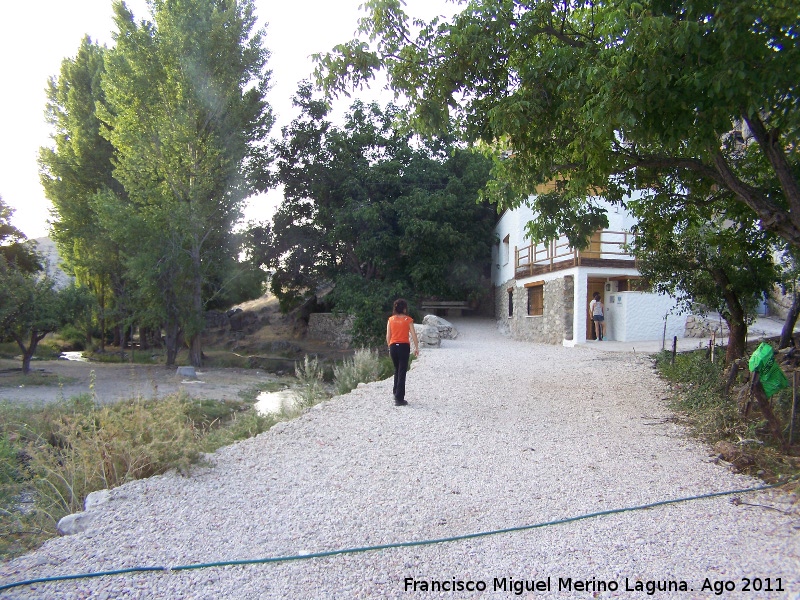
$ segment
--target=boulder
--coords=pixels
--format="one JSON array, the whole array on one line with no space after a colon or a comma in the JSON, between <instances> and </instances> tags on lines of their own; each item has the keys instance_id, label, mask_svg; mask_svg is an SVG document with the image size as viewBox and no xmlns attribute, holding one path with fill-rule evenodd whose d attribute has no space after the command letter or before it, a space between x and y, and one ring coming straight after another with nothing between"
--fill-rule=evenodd
<instances>
[{"instance_id":1,"label":"boulder","mask_svg":"<svg viewBox=\"0 0 800 600\"><path fill-rule=\"evenodd\" d=\"M57 533L63 536L72 535L84 532L90 529L94 520L94 514L85 511L83 512L75 513L65 516L57 523Z\"/></svg>"},{"instance_id":2,"label":"boulder","mask_svg":"<svg viewBox=\"0 0 800 600\"><path fill-rule=\"evenodd\" d=\"M89 510L94 507L106 503L110 498L110 490L104 489L89 493L84 502L84 510Z\"/></svg>"},{"instance_id":3,"label":"boulder","mask_svg":"<svg viewBox=\"0 0 800 600\"><path fill-rule=\"evenodd\" d=\"M181 366L177 368L176 375L184 378L195 379L197 378L195 367L191 366Z\"/></svg>"},{"instance_id":4,"label":"boulder","mask_svg":"<svg viewBox=\"0 0 800 600\"><path fill-rule=\"evenodd\" d=\"M446 319L430 314L423 317L423 324L435 327L437 330L441 339L455 339L458 335L458 330Z\"/></svg>"},{"instance_id":5,"label":"boulder","mask_svg":"<svg viewBox=\"0 0 800 600\"><path fill-rule=\"evenodd\" d=\"M424 325L414 324L415 331L421 347L439 347L441 343L441 339L437 328L431 325Z\"/></svg>"}]
</instances>

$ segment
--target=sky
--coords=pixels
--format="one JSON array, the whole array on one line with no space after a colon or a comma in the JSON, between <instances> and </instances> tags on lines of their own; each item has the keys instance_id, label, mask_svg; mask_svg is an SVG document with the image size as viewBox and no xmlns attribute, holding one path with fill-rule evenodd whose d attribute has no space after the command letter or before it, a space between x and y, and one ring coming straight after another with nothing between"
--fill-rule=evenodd
<instances>
[{"instance_id":1,"label":"sky","mask_svg":"<svg viewBox=\"0 0 800 600\"><path fill-rule=\"evenodd\" d=\"M0 79L2 86L0 97L0 197L16 211L10 222L30 238L47 236L51 205L40 186L37 158L40 146L51 146L51 130L44 117L47 81L52 76L58 76L62 59L75 56L82 38L87 35L102 44L113 45L112 0L29 0L29 2L6 2L0 22ZM363 0L255 0L259 26L267 24L266 46L271 52L270 65L273 86L268 98L278 119L270 135L277 138L281 126L289 123L293 117L291 99L300 81L309 77L314 69L311 54L325 51L354 37L358 20L364 14L359 8ZM457 8L446 0L406 0L406 14L428 20L439 14L453 14ZM281 196L273 191L269 196L251 199L245 213L246 220L269 219ZM145 0L126 0L137 21L148 17ZM374 90L365 99L391 100L391 94Z\"/></svg>"}]
</instances>

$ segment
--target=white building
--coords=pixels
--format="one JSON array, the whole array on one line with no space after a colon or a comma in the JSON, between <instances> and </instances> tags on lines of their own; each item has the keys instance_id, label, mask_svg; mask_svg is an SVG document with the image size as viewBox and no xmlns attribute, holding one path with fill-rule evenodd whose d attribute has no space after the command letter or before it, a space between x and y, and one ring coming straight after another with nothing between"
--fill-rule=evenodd
<instances>
[{"instance_id":1,"label":"white building","mask_svg":"<svg viewBox=\"0 0 800 600\"><path fill-rule=\"evenodd\" d=\"M670 297L638 290L641 280L634 257L627 252L625 247L632 239L630 230L635 221L623 208L607 204L609 228L595 233L588 248L582 251L571 248L565 236L546 244L532 244L525 234L525 224L533 218L533 212L526 206L507 211L502 215L495 229L498 241L493 253L492 281L495 293L495 311L499 326L515 338L539 342L572 346L594 338L593 326L588 313L588 306L595 291L600 292L605 305L606 339L620 341L654 340L684 335L685 317L674 313L675 302Z\"/></svg>"}]
</instances>

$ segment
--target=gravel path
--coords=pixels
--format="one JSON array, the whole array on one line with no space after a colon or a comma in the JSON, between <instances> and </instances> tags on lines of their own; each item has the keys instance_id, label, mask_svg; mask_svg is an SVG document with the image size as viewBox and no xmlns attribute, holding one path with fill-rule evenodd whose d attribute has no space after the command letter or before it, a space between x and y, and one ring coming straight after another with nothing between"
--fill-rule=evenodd
<instances>
[{"instance_id":1,"label":"gravel path","mask_svg":"<svg viewBox=\"0 0 800 600\"><path fill-rule=\"evenodd\" d=\"M38 551L0 566L1 583L31 578L146 566L170 566L293 555L416 540L434 539L551 521L607 510L708 493L756 486L761 483L712 463L708 451L671 420L662 400L666 392L653 373L651 362L640 354L603 352L598 346L569 348L513 342L499 335L490 321L457 321L461 336L437 349L426 349L409 374L407 407L393 407L390 381L374 383L320 405L294 421L214 454L214 468L199 469L187 478L172 474L130 483L111 492L111 500L91 510L96 517L91 532L52 540ZM432 598L601 597L714 598L714 590L702 585L728 581L736 587L735 598L796 598L800 596L800 518L784 493L770 491L741 495L742 504L724 496L460 541L265 564L111 576L14 588L1 598ZM421 591L424 587L460 585L486 587L485 591ZM647 584L673 586L672 592L629 591ZM760 593L743 591L743 578L759 578ZM515 593L515 585L549 585L551 590Z\"/></svg>"}]
</instances>

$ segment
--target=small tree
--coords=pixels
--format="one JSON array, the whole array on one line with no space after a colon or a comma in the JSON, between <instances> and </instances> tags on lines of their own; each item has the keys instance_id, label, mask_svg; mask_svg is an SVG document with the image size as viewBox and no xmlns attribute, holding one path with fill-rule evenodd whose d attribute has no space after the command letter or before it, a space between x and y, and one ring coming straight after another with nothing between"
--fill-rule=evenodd
<instances>
[{"instance_id":1,"label":"small tree","mask_svg":"<svg viewBox=\"0 0 800 600\"><path fill-rule=\"evenodd\" d=\"M22 369L24 374L29 374L31 360L39 343L47 334L55 331L63 323L58 291L54 289L54 281L45 275L26 273L9 264L4 258L0 257L0 339L16 341L22 353Z\"/></svg>"},{"instance_id":2,"label":"small tree","mask_svg":"<svg viewBox=\"0 0 800 600\"><path fill-rule=\"evenodd\" d=\"M772 259L772 237L750 221L739 222L722 215L705 215L697 210L686 210L656 214L651 213L637 225L634 251L641 274L654 284L657 290L677 298L686 307L700 305L719 312L731 331L725 360L730 363L744 354L748 322L754 317L759 298L764 298L778 279L777 269Z\"/></svg>"},{"instance_id":3,"label":"small tree","mask_svg":"<svg viewBox=\"0 0 800 600\"><path fill-rule=\"evenodd\" d=\"M13 265L19 270L26 273L33 273L42 269L41 260L32 244L20 230L11 223L14 210L5 203L0 196L0 255L8 264Z\"/></svg>"}]
</instances>

